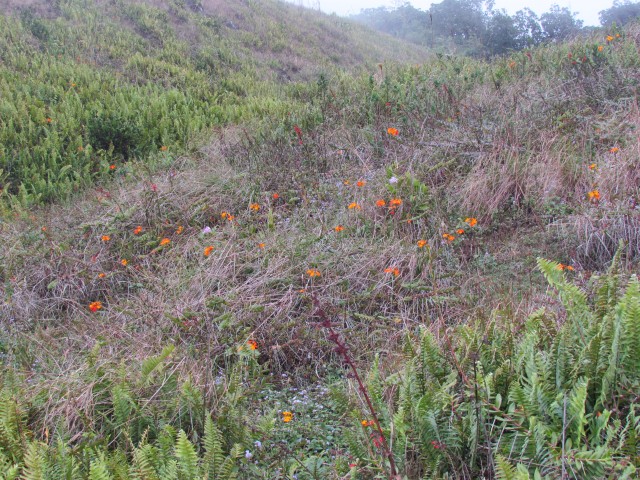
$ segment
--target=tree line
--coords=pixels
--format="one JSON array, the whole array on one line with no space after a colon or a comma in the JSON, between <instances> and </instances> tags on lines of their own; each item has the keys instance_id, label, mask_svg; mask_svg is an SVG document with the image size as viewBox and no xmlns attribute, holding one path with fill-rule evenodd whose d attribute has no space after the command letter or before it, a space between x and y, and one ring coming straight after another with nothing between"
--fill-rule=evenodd
<instances>
[{"instance_id":1,"label":"tree line","mask_svg":"<svg viewBox=\"0 0 640 480\"><path fill-rule=\"evenodd\" d=\"M351 18L370 27L414 43L434 48L451 47L469 54L480 56L500 55L512 50L519 50L548 42L562 41L579 33L590 27L584 27L583 22L576 17L577 12L573 12L567 8L554 5L546 12L539 16L527 7L510 16L504 9L494 9L493 0L445 0L432 4L428 11L420 10L407 3L397 8L382 7L365 9ZM640 17L640 3L632 3L627 0L615 0L613 6L598 13L602 26L623 25Z\"/></svg>"}]
</instances>

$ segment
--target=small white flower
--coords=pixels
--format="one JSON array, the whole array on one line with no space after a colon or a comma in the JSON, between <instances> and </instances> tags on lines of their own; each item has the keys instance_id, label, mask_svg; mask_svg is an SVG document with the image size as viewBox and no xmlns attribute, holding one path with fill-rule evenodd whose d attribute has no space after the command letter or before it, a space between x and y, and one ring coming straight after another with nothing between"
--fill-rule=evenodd
<instances>
[{"instance_id":1,"label":"small white flower","mask_svg":"<svg viewBox=\"0 0 640 480\"><path fill-rule=\"evenodd\" d=\"M211 233L212 229L208 226L205 226L203 230L202 229L202 234L206 234Z\"/></svg>"},{"instance_id":2,"label":"small white flower","mask_svg":"<svg viewBox=\"0 0 640 480\"><path fill-rule=\"evenodd\" d=\"M246 459L250 459L254 456L253 455L249 450L246 450L245 453L245 457Z\"/></svg>"},{"instance_id":3,"label":"small white flower","mask_svg":"<svg viewBox=\"0 0 640 480\"><path fill-rule=\"evenodd\" d=\"M395 184L399 182L398 181L397 177L393 176L389 179L389 183L391 184Z\"/></svg>"},{"instance_id":4,"label":"small white flower","mask_svg":"<svg viewBox=\"0 0 640 480\"><path fill-rule=\"evenodd\" d=\"M258 449L262 448L262 444L261 441L257 440L254 443L254 444Z\"/></svg>"}]
</instances>

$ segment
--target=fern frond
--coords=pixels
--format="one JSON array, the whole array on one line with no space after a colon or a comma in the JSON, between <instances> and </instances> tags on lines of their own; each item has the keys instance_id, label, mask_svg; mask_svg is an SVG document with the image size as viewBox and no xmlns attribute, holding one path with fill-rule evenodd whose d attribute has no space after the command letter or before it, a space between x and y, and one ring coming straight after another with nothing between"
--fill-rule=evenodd
<instances>
[{"instance_id":1,"label":"fern frond","mask_svg":"<svg viewBox=\"0 0 640 480\"><path fill-rule=\"evenodd\" d=\"M175 447L175 455L178 461L178 469L182 477L186 480L197 480L199 472L198 463L198 457L195 449L192 443L188 439L185 432L182 429L178 434Z\"/></svg>"}]
</instances>

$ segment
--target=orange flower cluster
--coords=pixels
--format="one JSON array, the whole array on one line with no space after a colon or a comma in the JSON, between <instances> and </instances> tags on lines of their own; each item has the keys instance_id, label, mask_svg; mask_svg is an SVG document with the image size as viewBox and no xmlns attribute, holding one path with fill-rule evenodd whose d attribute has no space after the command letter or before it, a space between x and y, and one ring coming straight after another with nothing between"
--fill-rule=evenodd
<instances>
[{"instance_id":1,"label":"orange flower cluster","mask_svg":"<svg viewBox=\"0 0 640 480\"><path fill-rule=\"evenodd\" d=\"M317 269L308 269L306 272L309 277L319 277L321 276L321 272Z\"/></svg>"},{"instance_id":2,"label":"orange flower cluster","mask_svg":"<svg viewBox=\"0 0 640 480\"><path fill-rule=\"evenodd\" d=\"M101 238L102 241L105 242L109 242L111 239L109 235L103 235Z\"/></svg>"},{"instance_id":3,"label":"orange flower cluster","mask_svg":"<svg viewBox=\"0 0 640 480\"><path fill-rule=\"evenodd\" d=\"M248 207L253 211L259 211L261 207L260 206L258 203L253 203Z\"/></svg>"},{"instance_id":4,"label":"orange flower cluster","mask_svg":"<svg viewBox=\"0 0 640 480\"><path fill-rule=\"evenodd\" d=\"M445 240L450 243L455 239L455 236L448 233L445 233L442 235Z\"/></svg>"},{"instance_id":5,"label":"orange flower cluster","mask_svg":"<svg viewBox=\"0 0 640 480\"><path fill-rule=\"evenodd\" d=\"M366 427L373 426L375 424L373 420L362 420L361 423L362 426L366 428Z\"/></svg>"},{"instance_id":6,"label":"orange flower cluster","mask_svg":"<svg viewBox=\"0 0 640 480\"><path fill-rule=\"evenodd\" d=\"M574 267L560 263L559 263L557 267L555 267L559 270L563 270L574 271Z\"/></svg>"},{"instance_id":7,"label":"orange flower cluster","mask_svg":"<svg viewBox=\"0 0 640 480\"><path fill-rule=\"evenodd\" d=\"M203 251L205 257L207 257L211 254L214 249L214 247L212 246L207 246L206 248L205 246L204 253Z\"/></svg>"},{"instance_id":8,"label":"orange flower cluster","mask_svg":"<svg viewBox=\"0 0 640 480\"><path fill-rule=\"evenodd\" d=\"M590 201L594 202L598 202L600 199L601 198L600 193L597 189L594 189L587 194Z\"/></svg>"},{"instance_id":9,"label":"orange flower cluster","mask_svg":"<svg viewBox=\"0 0 640 480\"><path fill-rule=\"evenodd\" d=\"M381 199L376 201L376 206L379 207L385 207L386 205L386 204L385 200Z\"/></svg>"},{"instance_id":10,"label":"orange flower cluster","mask_svg":"<svg viewBox=\"0 0 640 480\"><path fill-rule=\"evenodd\" d=\"M361 187L365 186L367 182L364 180L359 180L356 184L357 187Z\"/></svg>"},{"instance_id":11,"label":"orange flower cluster","mask_svg":"<svg viewBox=\"0 0 640 480\"><path fill-rule=\"evenodd\" d=\"M176 234L179 235L183 233L184 229L184 227L182 226L178 226L177 231L176 229Z\"/></svg>"},{"instance_id":12,"label":"orange flower cluster","mask_svg":"<svg viewBox=\"0 0 640 480\"><path fill-rule=\"evenodd\" d=\"M159 244L161 246L165 246L171 243L171 241L170 239L165 237L166 238L162 238Z\"/></svg>"},{"instance_id":13,"label":"orange flower cluster","mask_svg":"<svg viewBox=\"0 0 640 480\"><path fill-rule=\"evenodd\" d=\"M354 210L360 210L361 208L361 207L358 203L354 202L353 201L350 205L349 203L348 209Z\"/></svg>"},{"instance_id":14,"label":"orange flower cluster","mask_svg":"<svg viewBox=\"0 0 640 480\"><path fill-rule=\"evenodd\" d=\"M465 219L465 223L466 223L471 227L473 227L477 225L477 219L474 217L468 217L466 218Z\"/></svg>"},{"instance_id":15,"label":"orange flower cluster","mask_svg":"<svg viewBox=\"0 0 640 480\"><path fill-rule=\"evenodd\" d=\"M252 340L248 340L247 343L249 347L250 350L256 350L258 347L258 345L256 341L251 339Z\"/></svg>"},{"instance_id":16,"label":"orange flower cluster","mask_svg":"<svg viewBox=\"0 0 640 480\"><path fill-rule=\"evenodd\" d=\"M338 225L333 229L337 232L342 232L344 229L345 228L341 225Z\"/></svg>"},{"instance_id":17,"label":"orange flower cluster","mask_svg":"<svg viewBox=\"0 0 640 480\"><path fill-rule=\"evenodd\" d=\"M285 423L289 423L292 419L293 415L292 412L287 411L283 411L285 412L282 412L283 418L283 422Z\"/></svg>"},{"instance_id":18,"label":"orange flower cluster","mask_svg":"<svg viewBox=\"0 0 640 480\"><path fill-rule=\"evenodd\" d=\"M391 127L390 126L387 130L387 133L392 136L398 136L399 132L398 129Z\"/></svg>"},{"instance_id":19,"label":"orange flower cluster","mask_svg":"<svg viewBox=\"0 0 640 480\"><path fill-rule=\"evenodd\" d=\"M89 308L90 311L95 313L97 311L103 308L102 303L99 301L95 301L91 303L90 303L88 308Z\"/></svg>"},{"instance_id":20,"label":"orange flower cluster","mask_svg":"<svg viewBox=\"0 0 640 480\"><path fill-rule=\"evenodd\" d=\"M258 248L260 249L264 249L266 244L264 242L260 242L259 244L258 242Z\"/></svg>"},{"instance_id":21,"label":"orange flower cluster","mask_svg":"<svg viewBox=\"0 0 640 480\"><path fill-rule=\"evenodd\" d=\"M422 248L426 246L427 245L427 241L423 239L422 239L417 242L417 244L418 248Z\"/></svg>"},{"instance_id":22,"label":"orange flower cluster","mask_svg":"<svg viewBox=\"0 0 640 480\"><path fill-rule=\"evenodd\" d=\"M133 230L134 235L139 235L143 230L142 226L138 226Z\"/></svg>"},{"instance_id":23,"label":"orange flower cluster","mask_svg":"<svg viewBox=\"0 0 640 480\"><path fill-rule=\"evenodd\" d=\"M398 277L400 274L400 270L396 267L389 267L384 269L384 273L390 273L394 275L392 276Z\"/></svg>"}]
</instances>

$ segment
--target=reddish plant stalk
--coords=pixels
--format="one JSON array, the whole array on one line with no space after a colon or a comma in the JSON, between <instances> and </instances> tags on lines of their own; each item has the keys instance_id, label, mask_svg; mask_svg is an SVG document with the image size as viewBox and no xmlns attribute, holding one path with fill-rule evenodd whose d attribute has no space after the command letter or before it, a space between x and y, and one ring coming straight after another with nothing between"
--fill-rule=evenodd
<instances>
[{"instance_id":1,"label":"reddish plant stalk","mask_svg":"<svg viewBox=\"0 0 640 480\"><path fill-rule=\"evenodd\" d=\"M360 391L364 398L379 435L381 446L389 461L390 469L390 479L398 478L397 472L393 455L383 432L375 409L368 393L368 389L364 384L350 355L346 343L343 341L335 330L327 314L322 307L317 299L314 295L313 300L316 310L313 315L320 318L321 321L319 325L327 329L329 333L329 340L336 344L335 351L342 357L344 361L351 369Z\"/></svg>"}]
</instances>

